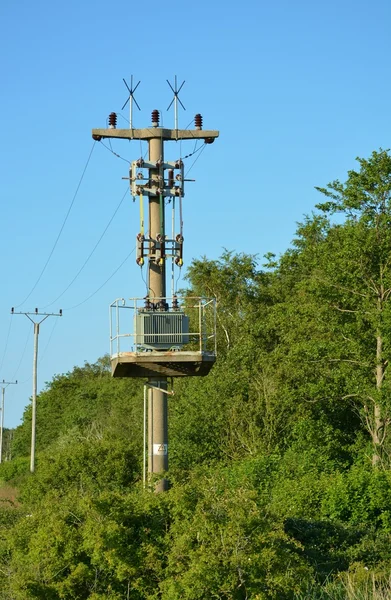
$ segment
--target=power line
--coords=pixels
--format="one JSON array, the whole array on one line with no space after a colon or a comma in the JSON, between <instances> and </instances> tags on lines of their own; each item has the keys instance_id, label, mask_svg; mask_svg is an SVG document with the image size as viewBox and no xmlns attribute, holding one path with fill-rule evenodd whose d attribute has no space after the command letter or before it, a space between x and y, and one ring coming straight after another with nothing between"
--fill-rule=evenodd
<instances>
[{"instance_id":1,"label":"power line","mask_svg":"<svg viewBox=\"0 0 391 600\"><path fill-rule=\"evenodd\" d=\"M130 161L124 158L107 146L102 142L100 142L103 147L105 148L114 155L124 161L130 164Z\"/></svg>"},{"instance_id":2,"label":"power line","mask_svg":"<svg viewBox=\"0 0 391 600\"><path fill-rule=\"evenodd\" d=\"M187 171L186 170L185 176L187 176L194 165L200 157L202 153L205 149L206 148L206 144L204 144L201 148L201 150L197 157L195 159L192 164ZM194 154L194 153L195 152L191 153Z\"/></svg>"},{"instance_id":3,"label":"power line","mask_svg":"<svg viewBox=\"0 0 391 600\"><path fill-rule=\"evenodd\" d=\"M19 371L21 365L26 351L27 346L30 336L32 329L32 323L29 329L23 351L17 367L13 375L12 374L12 379L14 379Z\"/></svg>"},{"instance_id":4,"label":"power line","mask_svg":"<svg viewBox=\"0 0 391 600\"><path fill-rule=\"evenodd\" d=\"M116 208L104 230L85 261L67 287L63 290L61 294L50 303L43 307L43 310L52 305L66 293L76 280L84 269L87 264L91 258L107 231L115 217L121 206L125 198L128 193L128 187Z\"/></svg>"},{"instance_id":5,"label":"power line","mask_svg":"<svg viewBox=\"0 0 391 600\"><path fill-rule=\"evenodd\" d=\"M55 329L58 322L59 321L55 320L50 334L47 342L41 355L39 359L38 364L42 364L41 363L46 352L53 336L54 332Z\"/></svg>"},{"instance_id":6,"label":"power line","mask_svg":"<svg viewBox=\"0 0 391 600\"><path fill-rule=\"evenodd\" d=\"M104 287L121 268L127 261L133 253L135 251L135 247L132 250L115 270L104 283L89 296L86 299L79 303L73 306L64 309L64 312L70 310L77 308L88 301L89 300Z\"/></svg>"},{"instance_id":7,"label":"power line","mask_svg":"<svg viewBox=\"0 0 391 600\"><path fill-rule=\"evenodd\" d=\"M91 158L96 142L94 141L86 163L79 181L75 192L65 217L59 232L52 248L41 272L38 278L29 293L21 303L15 306L15 308L18 308L24 304L30 297L36 288L42 277L47 267L57 245L66 223L76 198L83 179Z\"/></svg>"},{"instance_id":8,"label":"power line","mask_svg":"<svg viewBox=\"0 0 391 600\"><path fill-rule=\"evenodd\" d=\"M57 323L57 321L54 321L54 325L53 326L47 342L43 351L38 361L38 364L42 364L41 363L50 343L54 333ZM19 370L27 347L30 336L33 327L31 324L28 334L23 352L17 368L12 377L12 380L16 375ZM31 379L31 375L26 379L18 382L21 384L27 383Z\"/></svg>"},{"instance_id":9,"label":"power line","mask_svg":"<svg viewBox=\"0 0 391 600\"><path fill-rule=\"evenodd\" d=\"M12 323L12 317L10 317L10 320L7 334L6 339L4 350L0 366L0 371L2 370L5 357L8 346L8 345L10 334Z\"/></svg>"}]
</instances>

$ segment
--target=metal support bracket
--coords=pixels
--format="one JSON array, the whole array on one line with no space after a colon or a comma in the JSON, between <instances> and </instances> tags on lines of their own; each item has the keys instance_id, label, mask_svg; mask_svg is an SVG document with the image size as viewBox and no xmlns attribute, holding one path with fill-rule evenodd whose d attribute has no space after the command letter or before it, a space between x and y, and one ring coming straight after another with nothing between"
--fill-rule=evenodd
<instances>
[{"instance_id":1,"label":"metal support bracket","mask_svg":"<svg viewBox=\"0 0 391 600\"><path fill-rule=\"evenodd\" d=\"M145 386L156 390L166 394L167 395L174 396L175 394L174 390L169 391L164 389L159 386L155 386L148 383L146 383Z\"/></svg>"}]
</instances>

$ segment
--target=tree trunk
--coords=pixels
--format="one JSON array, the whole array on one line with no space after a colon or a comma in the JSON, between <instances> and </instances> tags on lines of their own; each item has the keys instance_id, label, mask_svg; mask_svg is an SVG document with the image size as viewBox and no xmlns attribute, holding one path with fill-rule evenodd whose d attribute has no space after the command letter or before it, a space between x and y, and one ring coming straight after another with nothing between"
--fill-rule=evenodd
<instances>
[{"instance_id":1,"label":"tree trunk","mask_svg":"<svg viewBox=\"0 0 391 600\"><path fill-rule=\"evenodd\" d=\"M384 438L384 422L382 416L381 406L375 401L373 414L374 420L372 432L373 453L372 458L372 465L374 466L378 465L381 459L381 449ZM377 339L376 354L376 388L377 392L381 391L384 375L384 367L382 359L382 352L383 340L378 331Z\"/></svg>"}]
</instances>

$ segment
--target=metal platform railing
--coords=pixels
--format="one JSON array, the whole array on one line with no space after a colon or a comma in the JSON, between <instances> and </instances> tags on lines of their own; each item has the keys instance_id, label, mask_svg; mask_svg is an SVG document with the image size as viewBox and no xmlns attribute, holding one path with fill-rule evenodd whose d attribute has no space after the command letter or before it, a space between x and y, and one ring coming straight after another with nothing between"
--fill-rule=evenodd
<instances>
[{"instance_id":1,"label":"metal platform railing","mask_svg":"<svg viewBox=\"0 0 391 600\"><path fill-rule=\"evenodd\" d=\"M110 356L118 356L122 353L135 352L189 351L216 354L216 299L190 296L175 296L151 299L145 298L118 298L110 306Z\"/></svg>"}]
</instances>

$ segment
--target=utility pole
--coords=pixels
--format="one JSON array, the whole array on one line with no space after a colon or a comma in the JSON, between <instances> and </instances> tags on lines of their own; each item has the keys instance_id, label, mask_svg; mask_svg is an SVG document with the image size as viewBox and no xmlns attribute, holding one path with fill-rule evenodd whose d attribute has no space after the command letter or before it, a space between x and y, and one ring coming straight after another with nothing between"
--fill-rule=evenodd
<instances>
[{"instance_id":1,"label":"utility pole","mask_svg":"<svg viewBox=\"0 0 391 600\"><path fill-rule=\"evenodd\" d=\"M32 404L32 425L31 444L30 467L30 471L32 474L35 470L35 456L36 434L36 411L37 389L38 340L40 326L47 318L52 316L57 317L62 317L62 309L59 310L59 313L40 313L36 307L34 312L15 312L13 307L11 310L11 314L21 314L26 316L34 325L34 341L33 364L33 375ZM43 318L36 322L31 316L37 317L42 316Z\"/></svg>"},{"instance_id":2,"label":"utility pole","mask_svg":"<svg viewBox=\"0 0 391 600\"><path fill-rule=\"evenodd\" d=\"M181 202L183 194L184 169L182 160L170 163L166 162L164 156L164 143L170 141L202 141L209 145L220 135L218 131L202 130L202 117L198 113L195 118L195 129L178 130L177 104L183 105L177 96L184 83L178 89L175 77L175 89L167 82L174 93L174 98L169 107L174 103L175 113L175 130L159 127L159 110L152 110L152 126L144 129L134 129L131 117L130 129L116 129L117 117L114 112L109 115L109 129L92 129L92 138L98 142L105 138L147 141L148 145L148 162L141 158L133 162L130 177L132 196L139 196L142 208L144 195L148 197L148 236L144 236L144 225L142 216L141 232L137 237L137 263L142 266L146 257L148 271L147 292L142 317L151 315L151 332L141 336L144 340L154 338L155 342L146 342L142 352L126 353L112 357L113 377L148 377L148 476L168 472L168 405L167 398L169 394L167 372L170 376L195 375L205 375L214 363L215 355L199 352L189 360L188 352L185 358L181 352L165 352L163 340L173 334L161 333L161 327L168 331L171 316L173 323L178 311L176 296L172 300L172 307L170 311L166 290L166 257L171 256L177 265L182 266L182 250L183 238L181 234L172 240L168 240L165 231L165 199L175 202L175 197ZM168 490L168 480L161 477L154 488L158 492ZM177 254L168 254L167 247L170 241ZM148 175L145 179L136 169L148 169ZM129 101L132 109L133 89L131 82ZM171 370L175 364L180 368L172 375ZM186 368L193 368L191 373L184 372ZM174 179L174 169L180 170ZM147 369L144 361L149 361Z\"/></svg>"},{"instance_id":3,"label":"utility pole","mask_svg":"<svg viewBox=\"0 0 391 600\"><path fill-rule=\"evenodd\" d=\"M0 433L0 465L2 462L2 457L3 441L4 419L5 396L5 388L9 385L15 384L19 383L17 381L13 382L8 382L3 379L1 383L2 392L1 411Z\"/></svg>"}]
</instances>

